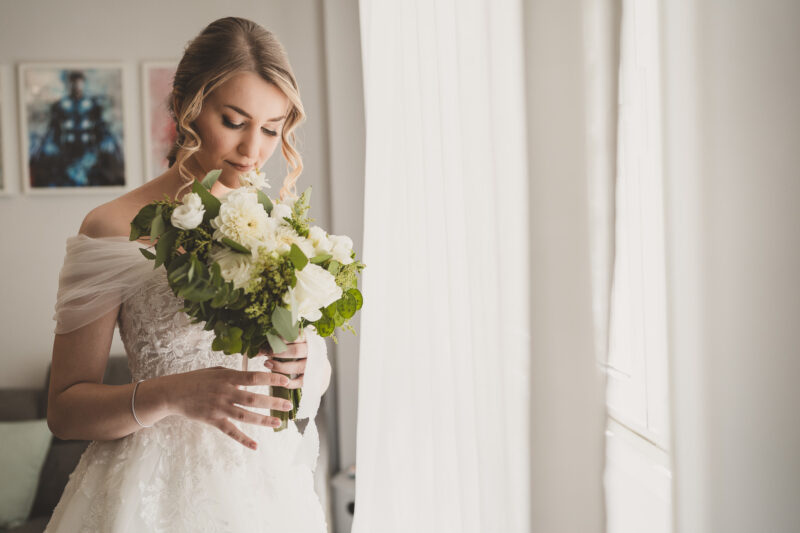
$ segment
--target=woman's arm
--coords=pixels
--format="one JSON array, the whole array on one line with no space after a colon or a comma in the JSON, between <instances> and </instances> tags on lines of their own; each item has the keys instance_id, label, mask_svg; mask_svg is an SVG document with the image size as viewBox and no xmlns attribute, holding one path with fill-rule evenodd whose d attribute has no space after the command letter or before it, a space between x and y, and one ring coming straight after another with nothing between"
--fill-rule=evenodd
<instances>
[{"instance_id":1,"label":"woman's arm","mask_svg":"<svg viewBox=\"0 0 800 533\"><path fill-rule=\"evenodd\" d=\"M62 439L111 440L123 437L141 429L131 413L131 400L134 384L120 385L106 385L102 384L119 307L84 327L66 334L57 334L54 343L48 403L48 426L55 435ZM256 371L240 371L219 367L213 367L183 373L161 376L145 380L137 388L135 402L136 414L142 424L151 425L169 415L175 414L202 421L217 428L238 442L255 450L256 443L232 423L231 418L246 423L275 427L282 423L278 418L254 412L244 407L290 411L293 404L282 399L240 389L249 386L298 386L281 374Z\"/></svg>"},{"instance_id":2,"label":"woman's arm","mask_svg":"<svg viewBox=\"0 0 800 533\"><path fill-rule=\"evenodd\" d=\"M47 415L48 424L52 432L61 439L112 440L129 434L141 428L131 414L131 400L134 384L118 385L106 385L102 383L119 308L118 306L110 312L84 327L66 334L56 334L54 343L49 388ZM170 414L162 378L155 378L141 383L137 390L135 404L137 417L144 425L150 425Z\"/></svg>"}]
</instances>

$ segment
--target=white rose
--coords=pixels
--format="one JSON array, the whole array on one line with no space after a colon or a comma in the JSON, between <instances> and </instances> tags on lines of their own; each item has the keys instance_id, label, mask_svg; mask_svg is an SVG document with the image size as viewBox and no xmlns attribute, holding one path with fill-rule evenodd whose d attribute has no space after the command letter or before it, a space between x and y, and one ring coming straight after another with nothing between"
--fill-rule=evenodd
<instances>
[{"instance_id":1,"label":"white rose","mask_svg":"<svg viewBox=\"0 0 800 533\"><path fill-rule=\"evenodd\" d=\"M271 188L266 178L265 173L256 170L252 170L240 175L240 182L245 186L255 187L256 189Z\"/></svg>"},{"instance_id":2,"label":"white rose","mask_svg":"<svg viewBox=\"0 0 800 533\"><path fill-rule=\"evenodd\" d=\"M188 193L182 199L182 205L178 206L172 213L171 218L171 224L175 227L186 230L194 229L201 223L205 212L200 196L196 193Z\"/></svg>"},{"instance_id":3,"label":"white rose","mask_svg":"<svg viewBox=\"0 0 800 533\"><path fill-rule=\"evenodd\" d=\"M292 218L292 211L290 207L286 205L279 203L275 203L270 215L274 219L275 219L285 224L284 217Z\"/></svg>"},{"instance_id":4,"label":"white rose","mask_svg":"<svg viewBox=\"0 0 800 533\"><path fill-rule=\"evenodd\" d=\"M353 244L352 240L347 235L329 235L329 239L332 244L332 249L331 253L334 259L344 265L349 264L353 262L351 255Z\"/></svg>"},{"instance_id":5,"label":"white rose","mask_svg":"<svg viewBox=\"0 0 800 533\"><path fill-rule=\"evenodd\" d=\"M253 265L252 256L248 254L244 254L236 252L226 247L216 247L210 254L211 260L217 262L220 266L222 278L233 283L235 288L241 288L247 285L252 277Z\"/></svg>"},{"instance_id":6,"label":"white rose","mask_svg":"<svg viewBox=\"0 0 800 533\"><path fill-rule=\"evenodd\" d=\"M258 203L257 194L244 188L239 188L232 191L222 197L219 215L210 221L211 225L215 230L213 238L217 240L227 237L254 251L257 247L263 243L270 227L269 218L262 205Z\"/></svg>"},{"instance_id":7,"label":"white rose","mask_svg":"<svg viewBox=\"0 0 800 533\"><path fill-rule=\"evenodd\" d=\"M311 226L309 230L309 234L308 238L314 246L315 251L315 255L326 253L332 253L333 245L329 239L326 232L318 226Z\"/></svg>"},{"instance_id":8,"label":"white rose","mask_svg":"<svg viewBox=\"0 0 800 533\"><path fill-rule=\"evenodd\" d=\"M282 299L289 306L294 324L299 318L304 318L312 322L320 319L322 315L320 309L327 306L341 298L342 290L335 282L335 277L326 270L315 264L309 263L301 270L296 272L297 283L295 287L289 289Z\"/></svg>"}]
</instances>

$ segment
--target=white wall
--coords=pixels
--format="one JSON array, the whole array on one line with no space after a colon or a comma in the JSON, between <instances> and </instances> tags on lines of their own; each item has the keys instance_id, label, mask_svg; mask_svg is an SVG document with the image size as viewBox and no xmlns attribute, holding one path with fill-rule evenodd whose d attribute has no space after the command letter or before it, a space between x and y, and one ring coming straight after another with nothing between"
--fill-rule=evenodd
<instances>
[{"instance_id":1,"label":"white wall","mask_svg":"<svg viewBox=\"0 0 800 533\"><path fill-rule=\"evenodd\" d=\"M64 61L121 61L124 66L124 94L127 117L125 147L129 184L134 187L142 183L143 162L140 81L140 63L144 60L179 59L186 43L210 22L219 17L234 15L253 19L275 33L287 49L298 79L308 119L299 134L305 169L297 188L313 185L312 214L323 227L330 227L326 99L322 10L318 0L274 1L164 1L110 2L95 0L77 0L66 2L37 0L32 2L0 2L0 67L3 73L2 98L2 137L5 180L12 194L0 198L0 336L0 387L42 387L52 348L54 323L52 318L58 279L67 237L76 233L85 214L93 207L112 199L114 195L25 196L17 192L21 190L16 81L16 64L21 62ZM278 151L268 167L268 176L282 176L286 169ZM124 353L118 337L112 347L112 353Z\"/></svg>"},{"instance_id":2,"label":"white wall","mask_svg":"<svg viewBox=\"0 0 800 533\"><path fill-rule=\"evenodd\" d=\"M676 532L792 532L800 525L800 417L797 412L800 401L800 195L800 59L800 3L793 0L718 2L699 3L683 0L663 2L665 59L664 80L669 282L671 337L675 503Z\"/></svg>"}]
</instances>

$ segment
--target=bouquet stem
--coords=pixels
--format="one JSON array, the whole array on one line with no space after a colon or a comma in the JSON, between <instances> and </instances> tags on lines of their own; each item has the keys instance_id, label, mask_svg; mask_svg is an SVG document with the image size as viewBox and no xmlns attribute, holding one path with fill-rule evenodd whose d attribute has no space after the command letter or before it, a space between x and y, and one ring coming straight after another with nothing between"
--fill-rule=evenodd
<instances>
[{"instance_id":1,"label":"bouquet stem","mask_svg":"<svg viewBox=\"0 0 800 533\"><path fill-rule=\"evenodd\" d=\"M287 428L289 420L295 420L301 397L301 389L290 389L279 386L271 386L271 396L292 401L292 407L291 411L271 410L270 415L274 417L279 418L282 422L280 426L273 428L275 432L281 431ZM291 358L286 358L272 357L273 360L280 362L290 362L296 360ZM291 379L296 379L297 375L293 374L282 374L287 376Z\"/></svg>"}]
</instances>

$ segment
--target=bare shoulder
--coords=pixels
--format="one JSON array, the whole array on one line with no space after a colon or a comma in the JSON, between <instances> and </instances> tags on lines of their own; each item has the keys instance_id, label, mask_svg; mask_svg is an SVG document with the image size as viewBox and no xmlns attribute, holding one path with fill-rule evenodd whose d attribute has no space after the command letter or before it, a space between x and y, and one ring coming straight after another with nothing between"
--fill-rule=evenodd
<instances>
[{"instance_id":1,"label":"bare shoulder","mask_svg":"<svg viewBox=\"0 0 800 533\"><path fill-rule=\"evenodd\" d=\"M115 199L107 203L100 205L89 212L84 219L79 230L80 233L93 238L97 238L126 235L130 233L130 220L125 221L122 211L119 208L119 199Z\"/></svg>"},{"instance_id":2,"label":"bare shoulder","mask_svg":"<svg viewBox=\"0 0 800 533\"><path fill-rule=\"evenodd\" d=\"M80 228L79 233L95 238L118 236L128 236L130 232L130 224L141 208L154 200L162 199L164 193L168 190L163 176L93 209L86 215Z\"/></svg>"}]
</instances>

